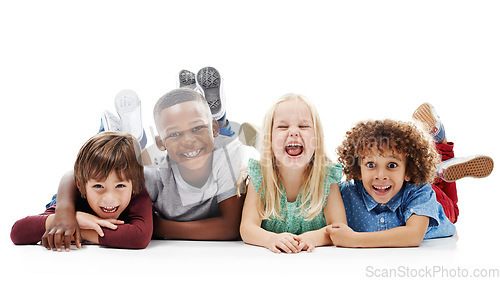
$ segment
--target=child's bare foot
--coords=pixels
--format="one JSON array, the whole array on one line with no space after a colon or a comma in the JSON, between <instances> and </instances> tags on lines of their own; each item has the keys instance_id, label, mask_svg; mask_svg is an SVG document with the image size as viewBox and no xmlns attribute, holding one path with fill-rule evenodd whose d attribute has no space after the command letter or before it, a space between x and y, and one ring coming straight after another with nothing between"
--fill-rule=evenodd
<instances>
[{"instance_id":1,"label":"child's bare foot","mask_svg":"<svg viewBox=\"0 0 500 281\"><path fill-rule=\"evenodd\" d=\"M442 179L447 182L453 182L464 177L470 177L481 178L486 177L491 174L494 166L493 158L482 155L478 156L467 157L459 158L454 158L443 162L438 165L438 169L437 173L438 177Z\"/></svg>"},{"instance_id":2,"label":"child's bare foot","mask_svg":"<svg viewBox=\"0 0 500 281\"><path fill-rule=\"evenodd\" d=\"M413 114L413 117L417 123L419 123L423 128L426 131L431 135L436 143L441 143L446 141L446 139L444 127L439 117L436 113L434 107L428 103L424 103L417 108Z\"/></svg>"}]
</instances>

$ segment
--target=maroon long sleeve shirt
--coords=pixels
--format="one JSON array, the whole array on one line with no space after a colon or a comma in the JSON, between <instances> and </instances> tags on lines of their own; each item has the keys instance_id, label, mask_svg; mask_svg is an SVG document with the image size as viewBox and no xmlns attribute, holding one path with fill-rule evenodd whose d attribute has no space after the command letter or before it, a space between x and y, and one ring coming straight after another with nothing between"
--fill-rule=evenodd
<instances>
[{"instance_id":1,"label":"maroon long sleeve shirt","mask_svg":"<svg viewBox=\"0 0 500 281\"><path fill-rule=\"evenodd\" d=\"M133 196L128 206L122 213L118 219L126 223L118 226L115 230L103 228L104 236L99 238L100 245L118 248L141 249L146 248L152 238L153 228L152 205L149 195L145 189L137 195ZM11 232L11 239L15 245L30 244L35 244L41 241L41 239L46 230L45 223L48 216L55 213L55 206L52 206L43 213L39 215L29 216L19 220L13 226ZM86 199L79 199L76 203L76 210L96 215L90 207Z\"/></svg>"}]
</instances>

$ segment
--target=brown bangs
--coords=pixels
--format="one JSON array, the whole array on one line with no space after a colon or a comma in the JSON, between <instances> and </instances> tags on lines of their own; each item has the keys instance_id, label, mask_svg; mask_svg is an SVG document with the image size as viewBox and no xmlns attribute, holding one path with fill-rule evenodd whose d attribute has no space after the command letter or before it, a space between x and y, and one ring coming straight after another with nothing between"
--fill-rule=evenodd
<instances>
[{"instance_id":1,"label":"brown bangs","mask_svg":"<svg viewBox=\"0 0 500 281\"><path fill-rule=\"evenodd\" d=\"M112 132L103 132L88 140L81 149L76 160L74 170L75 181L83 196L85 193L85 185L91 179L101 181L106 179L112 172L116 172L117 176L120 180L131 180L133 185L134 194L138 193L145 187L142 163L140 155L140 146L136 139L129 134L125 134Z\"/></svg>"}]
</instances>

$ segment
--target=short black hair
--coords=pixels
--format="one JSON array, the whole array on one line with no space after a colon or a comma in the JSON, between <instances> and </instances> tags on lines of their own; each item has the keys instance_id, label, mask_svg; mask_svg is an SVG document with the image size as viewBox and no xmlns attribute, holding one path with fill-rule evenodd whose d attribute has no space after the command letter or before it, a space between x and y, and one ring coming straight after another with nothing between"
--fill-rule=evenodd
<instances>
[{"instance_id":1,"label":"short black hair","mask_svg":"<svg viewBox=\"0 0 500 281\"><path fill-rule=\"evenodd\" d=\"M202 94L193 90L186 88L178 88L180 89L175 89L171 91L160 97L156 104L154 108L153 115L154 113L154 119L157 129L160 130L159 125L161 112L165 109L178 104L191 101L199 101L206 105L207 113L209 115L209 119L211 122L212 117L210 109L206 100Z\"/></svg>"}]
</instances>

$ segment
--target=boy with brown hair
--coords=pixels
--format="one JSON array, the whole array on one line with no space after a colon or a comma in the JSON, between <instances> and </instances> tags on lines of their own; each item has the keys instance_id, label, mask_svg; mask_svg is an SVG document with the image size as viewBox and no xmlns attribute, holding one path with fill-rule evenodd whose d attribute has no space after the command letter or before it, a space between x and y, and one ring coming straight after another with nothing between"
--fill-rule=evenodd
<instances>
[{"instance_id":1,"label":"boy with brown hair","mask_svg":"<svg viewBox=\"0 0 500 281\"><path fill-rule=\"evenodd\" d=\"M79 249L81 246L81 239L97 244L111 247L141 249L146 247L149 243L153 228L151 201L147 192L144 188L145 182L140 153L140 147L138 142L131 134L104 132L89 139L80 150L76 159L73 173L68 173L67 177L73 176L80 195L75 204L76 219L81 230L81 236L76 236L75 243ZM55 231L44 233L55 217L56 206L51 206L42 214L35 216L29 216L16 222L12 228L11 239L16 244L34 244L41 241L48 249L62 249L61 247L55 248L54 241ZM56 243L64 243L66 250L70 249L71 241L70 237L63 236L64 240ZM110 229L93 228L95 222L96 222Z\"/></svg>"}]
</instances>

